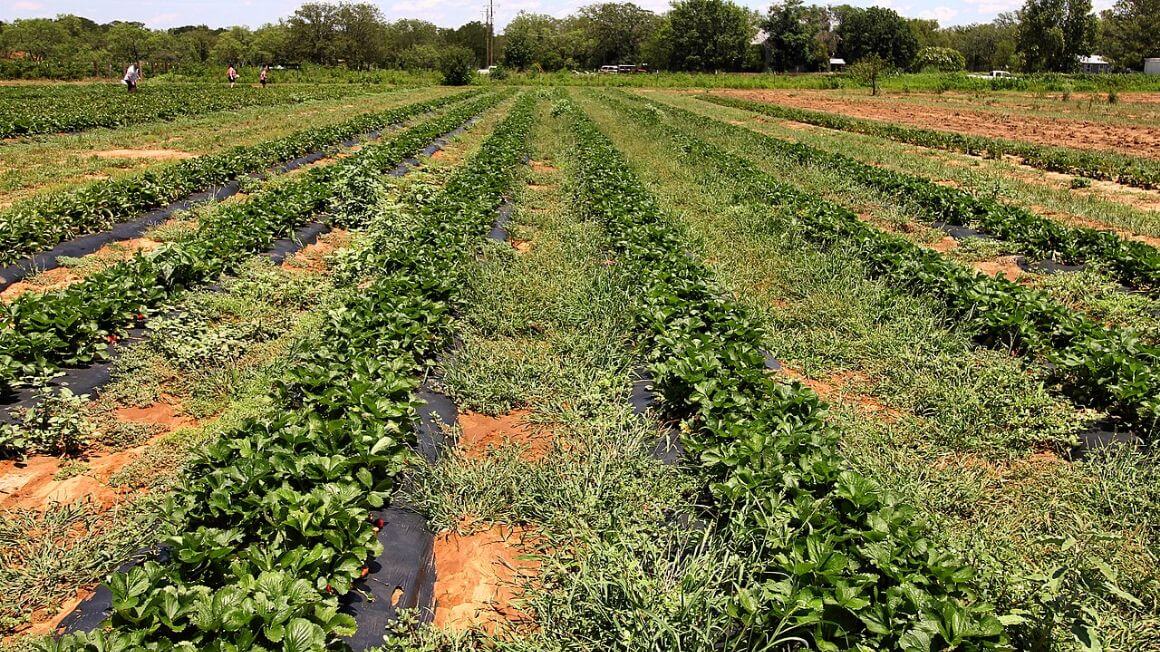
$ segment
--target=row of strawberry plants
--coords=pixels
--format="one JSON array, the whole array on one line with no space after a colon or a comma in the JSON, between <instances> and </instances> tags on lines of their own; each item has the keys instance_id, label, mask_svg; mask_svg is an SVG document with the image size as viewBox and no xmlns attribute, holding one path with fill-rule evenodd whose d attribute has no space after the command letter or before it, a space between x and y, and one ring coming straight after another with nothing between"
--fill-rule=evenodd
<instances>
[{"instance_id":1,"label":"row of strawberry plants","mask_svg":"<svg viewBox=\"0 0 1160 652\"><path fill-rule=\"evenodd\" d=\"M1102 151L1090 151L1067 147L1043 145L1021 141L900 125L717 95L698 95L699 99L720 105L743 109L782 119L878 137L921 146L996 158L1006 155L1018 156L1028 166L1096 179L1110 180L1127 185L1149 189L1160 188L1160 161Z\"/></svg>"},{"instance_id":2,"label":"row of strawberry plants","mask_svg":"<svg viewBox=\"0 0 1160 652\"><path fill-rule=\"evenodd\" d=\"M217 85L146 85L133 94L126 93L123 86L106 84L74 85L56 85L0 88L0 138L85 130L98 127L115 127L155 120L169 120L180 116L239 109L255 106L272 106L318 100L341 98L370 91L369 87L342 85L283 85L260 89L243 87L228 91Z\"/></svg>"},{"instance_id":3,"label":"row of strawberry plants","mask_svg":"<svg viewBox=\"0 0 1160 652\"><path fill-rule=\"evenodd\" d=\"M190 239L120 263L67 288L41 295L26 294L0 307L0 396L7 394L28 379L38 377L62 367L87 364L106 355L109 339L115 339L124 327L177 292L232 268L253 254L268 249L272 242L336 203L345 202L353 190L357 195L360 171L389 169L414 155L433 140L500 101L502 95L490 94L457 107L395 135L389 140L363 148L356 155L329 166L312 169L300 177L257 194L245 202L223 205L200 221L196 232Z\"/></svg>"},{"instance_id":4,"label":"row of strawberry plants","mask_svg":"<svg viewBox=\"0 0 1160 652\"><path fill-rule=\"evenodd\" d=\"M887 169L864 163L851 156L827 151L801 143L793 143L714 119L713 126L735 139L742 139L774 153L778 157L813 167L834 170L861 185L869 187L920 208L929 219L957 225L976 226L997 237L1019 245L1023 253L1073 264L1098 261L1108 264L1118 280L1128 286L1153 290L1160 287L1160 251L1144 243L1124 239L1112 232L1080 227L1069 227L1038 215L1024 208L978 197L961 189L944 186L919 176ZM688 124L704 125L705 116L673 106L652 105Z\"/></svg>"},{"instance_id":5,"label":"row of strawberry plants","mask_svg":"<svg viewBox=\"0 0 1160 652\"><path fill-rule=\"evenodd\" d=\"M1149 439L1160 424L1160 348L1142 342L1131 330L1111 330L1053 301L1048 295L999 277L990 277L963 266L902 237L886 233L860 220L854 212L801 190L758 169L751 161L723 150L697 137L695 129L661 125L654 112L640 110L631 112L641 124L651 124L654 133L671 139L687 161L710 179L727 179L736 186L741 200L759 202L777 207L777 219L809 240L824 246L857 246L871 273L899 287L933 296L959 319L959 327L978 336L982 341L1040 355L1048 362L1061 386L1078 402L1105 410L1126 420L1129 425Z\"/></svg>"},{"instance_id":6,"label":"row of strawberry plants","mask_svg":"<svg viewBox=\"0 0 1160 652\"><path fill-rule=\"evenodd\" d=\"M718 287L707 267L688 252L689 247L613 145L586 116L576 113L573 127L576 139L577 194L581 208L604 227L618 252L617 259L640 284L635 299L647 357L665 408L682 418L682 441L693 468L706 477L711 500L708 508L737 554L751 563L751 573L735 579L734 590L713 607L735 626L721 628L720 649L772 649L800 644L813 649L990 649L1005 644L1004 624L989 605L976 603L968 584L972 571L931 546L914 510L843 464L836 450L836 434L823 420L825 409L816 395L799 385L780 384L766 373L761 347L765 337L759 321Z\"/></svg>"},{"instance_id":7,"label":"row of strawberry plants","mask_svg":"<svg viewBox=\"0 0 1160 652\"><path fill-rule=\"evenodd\" d=\"M473 93L456 94L375 113L364 114L334 125L306 129L287 136L251 145L239 145L214 154L203 155L161 169L123 178L94 182L78 189L51 193L26 200L0 212L0 265L14 263L23 257L42 251L71 238L105 230L140 213L162 206L193 193L322 149L334 146L348 139L404 122L418 115L461 100Z\"/></svg>"},{"instance_id":8,"label":"row of strawberry plants","mask_svg":"<svg viewBox=\"0 0 1160 652\"><path fill-rule=\"evenodd\" d=\"M65 637L45 647L54 651L286 649L300 651L348 649L340 637L354 634L355 620L339 611L339 598L350 591L370 560L383 551L369 514L389 502L397 477L412 457L416 374L447 338L459 264L485 232L523 154L532 121L532 97L523 97L472 158L422 210L425 226L407 247L364 251L376 271L369 285L361 283L341 309L333 311L315 338L295 351L298 359L275 388L275 400L283 414L272 422L253 420L213 444L193 463L177 496L166 506L179 532L166 541L172 560L166 564L152 562L110 578L114 609L109 629Z\"/></svg>"}]
</instances>

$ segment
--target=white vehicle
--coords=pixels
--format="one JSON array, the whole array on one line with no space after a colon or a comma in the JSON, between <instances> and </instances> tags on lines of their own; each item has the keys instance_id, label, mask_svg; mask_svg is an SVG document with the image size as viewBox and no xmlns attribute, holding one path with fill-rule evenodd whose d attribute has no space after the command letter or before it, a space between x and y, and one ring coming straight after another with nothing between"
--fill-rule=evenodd
<instances>
[{"instance_id":1,"label":"white vehicle","mask_svg":"<svg viewBox=\"0 0 1160 652\"><path fill-rule=\"evenodd\" d=\"M488 75L498 67L495 64L486 68L478 69L476 74L483 75Z\"/></svg>"},{"instance_id":2,"label":"white vehicle","mask_svg":"<svg viewBox=\"0 0 1160 652\"><path fill-rule=\"evenodd\" d=\"M989 73L983 74L973 74L969 76L971 77L985 79L1013 79L1014 75L1006 71L998 70L994 70Z\"/></svg>"},{"instance_id":3,"label":"white vehicle","mask_svg":"<svg viewBox=\"0 0 1160 652\"><path fill-rule=\"evenodd\" d=\"M616 65L606 65L601 67L599 72L603 74L617 74L619 71L619 67Z\"/></svg>"}]
</instances>

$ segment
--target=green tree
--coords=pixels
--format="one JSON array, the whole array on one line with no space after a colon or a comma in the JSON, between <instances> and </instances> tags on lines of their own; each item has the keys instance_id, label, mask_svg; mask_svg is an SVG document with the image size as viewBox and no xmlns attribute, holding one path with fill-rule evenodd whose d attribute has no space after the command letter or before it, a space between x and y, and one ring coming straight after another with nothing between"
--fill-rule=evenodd
<instances>
[{"instance_id":1,"label":"green tree","mask_svg":"<svg viewBox=\"0 0 1160 652\"><path fill-rule=\"evenodd\" d=\"M879 91L879 83L882 77L890 71L892 64L876 54L868 54L849 67L849 74L862 84L870 87L873 95L877 95Z\"/></svg>"},{"instance_id":2,"label":"green tree","mask_svg":"<svg viewBox=\"0 0 1160 652\"><path fill-rule=\"evenodd\" d=\"M827 48L819 48L819 35L830 30L830 17L827 8L815 6L805 6L801 0L787 0L782 4L773 4L761 26L767 34L766 46L769 56L769 64L775 70L781 72L820 68L829 61Z\"/></svg>"},{"instance_id":3,"label":"green tree","mask_svg":"<svg viewBox=\"0 0 1160 652\"><path fill-rule=\"evenodd\" d=\"M41 18L18 19L4 29L3 36L3 48L9 52L23 52L25 57L34 61L46 61L59 58L63 51L67 49L71 39L66 29L54 20Z\"/></svg>"},{"instance_id":4,"label":"green tree","mask_svg":"<svg viewBox=\"0 0 1160 652\"><path fill-rule=\"evenodd\" d=\"M442 36L445 43L465 47L472 50L476 58L476 65L482 67L486 60L488 31L486 25L479 21L471 21L455 29L449 29L442 32Z\"/></svg>"},{"instance_id":5,"label":"green tree","mask_svg":"<svg viewBox=\"0 0 1160 652\"><path fill-rule=\"evenodd\" d=\"M508 25L504 31L503 63L509 67L524 70L535 63L546 69L556 69L563 65L563 57L560 51L562 30L560 21L548 15L520 12Z\"/></svg>"},{"instance_id":6,"label":"green tree","mask_svg":"<svg viewBox=\"0 0 1160 652\"><path fill-rule=\"evenodd\" d=\"M962 71L965 67L965 59L962 53L952 48L936 47L926 47L919 50L915 58L914 68L919 71L928 70L943 72L955 72Z\"/></svg>"},{"instance_id":7,"label":"green tree","mask_svg":"<svg viewBox=\"0 0 1160 652\"><path fill-rule=\"evenodd\" d=\"M595 68L603 65L625 63L639 63L642 58L642 51L645 44L660 25L660 18L654 13L629 2L619 3L610 2L585 6L566 21L564 28L570 37L571 46L567 48L569 56L582 65Z\"/></svg>"},{"instance_id":8,"label":"green tree","mask_svg":"<svg viewBox=\"0 0 1160 652\"><path fill-rule=\"evenodd\" d=\"M220 35L211 51L210 58L213 62L222 65L231 65L242 66L249 62L247 46L233 34L227 33Z\"/></svg>"},{"instance_id":9,"label":"green tree","mask_svg":"<svg viewBox=\"0 0 1160 652\"><path fill-rule=\"evenodd\" d=\"M456 86L470 84L473 78L475 70L475 55L473 51L461 46L449 46L440 54L439 67L443 75L443 84Z\"/></svg>"},{"instance_id":10,"label":"green tree","mask_svg":"<svg viewBox=\"0 0 1160 652\"><path fill-rule=\"evenodd\" d=\"M1017 52L1022 58L1024 69L1030 72L1052 71L1071 72L1078 68L1080 56L1091 54L1096 34L1096 19L1092 12L1091 0L1028 0L1019 14Z\"/></svg>"},{"instance_id":11,"label":"green tree","mask_svg":"<svg viewBox=\"0 0 1160 652\"><path fill-rule=\"evenodd\" d=\"M337 7L331 4L316 2L308 2L299 7L286 22L289 35L289 56L300 61L324 64L333 63L335 58L334 49L338 27Z\"/></svg>"},{"instance_id":12,"label":"green tree","mask_svg":"<svg viewBox=\"0 0 1160 652\"><path fill-rule=\"evenodd\" d=\"M262 65L271 65L283 60L286 56L286 52L289 48L289 30L284 24L267 24L255 30L251 43L253 62Z\"/></svg>"},{"instance_id":13,"label":"green tree","mask_svg":"<svg viewBox=\"0 0 1160 652\"><path fill-rule=\"evenodd\" d=\"M335 14L336 28L334 47L335 57L345 62L348 67L359 69L365 69L384 62L386 58L386 22L380 10L376 5L367 3L344 3L339 5Z\"/></svg>"},{"instance_id":14,"label":"green tree","mask_svg":"<svg viewBox=\"0 0 1160 652\"><path fill-rule=\"evenodd\" d=\"M1100 53L1105 55L1116 65L1123 68L1138 70L1142 67L1144 58L1160 57L1160 0L1118 0L1114 7L1101 13L1102 23L1098 44Z\"/></svg>"},{"instance_id":15,"label":"green tree","mask_svg":"<svg viewBox=\"0 0 1160 652\"><path fill-rule=\"evenodd\" d=\"M671 65L678 70L703 71L731 71L740 70L745 62L749 43L756 30L746 9L728 0L679 0L673 4L669 16L671 35Z\"/></svg>"},{"instance_id":16,"label":"green tree","mask_svg":"<svg viewBox=\"0 0 1160 652\"><path fill-rule=\"evenodd\" d=\"M123 66L130 62L143 61L148 58L149 52L148 48L150 36L150 32L144 28L142 24L129 22L116 22L109 27L106 37L106 47L116 63Z\"/></svg>"},{"instance_id":17,"label":"green tree","mask_svg":"<svg viewBox=\"0 0 1160 652\"><path fill-rule=\"evenodd\" d=\"M948 39L945 32L939 28L938 20L928 19L911 18L906 21L915 37L917 43L920 50L929 47L949 47Z\"/></svg>"},{"instance_id":18,"label":"green tree","mask_svg":"<svg viewBox=\"0 0 1160 652\"><path fill-rule=\"evenodd\" d=\"M849 62L855 62L871 55L876 55L897 68L908 68L918 50L918 42L908 22L893 10L879 7L863 9L846 6L834 8L840 22L836 31L839 38L838 52Z\"/></svg>"}]
</instances>

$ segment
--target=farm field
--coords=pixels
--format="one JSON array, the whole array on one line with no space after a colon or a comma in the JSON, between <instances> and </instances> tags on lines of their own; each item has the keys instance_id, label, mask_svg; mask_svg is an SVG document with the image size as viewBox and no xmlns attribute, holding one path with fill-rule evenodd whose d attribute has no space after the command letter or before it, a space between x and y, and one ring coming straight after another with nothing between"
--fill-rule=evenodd
<instances>
[{"instance_id":1,"label":"farm field","mask_svg":"<svg viewBox=\"0 0 1160 652\"><path fill-rule=\"evenodd\" d=\"M1147 96L1040 111L1029 93L993 91L984 107L965 94L912 92L878 99L851 89L744 91L487 84L466 88L361 89L359 93L7 140L0 147L0 165L33 171L28 186L12 181L0 219L7 277L0 296L0 650L267 649L308 650L1002 650L1160 650L1160 208L1160 189L1102 173L1128 161L1120 151L1082 174L907 140L897 133L778 113L803 108L960 133L943 112L982 117L1005 128L961 133L1066 148L1043 155L1057 169L1103 153L1096 135L1151 139ZM180 149L182 160L141 158L117 168L94 151ZM1067 139L1080 120L1095 140ZM201 196L233 183L230 195Z\"/></svg>"}]
</instances>

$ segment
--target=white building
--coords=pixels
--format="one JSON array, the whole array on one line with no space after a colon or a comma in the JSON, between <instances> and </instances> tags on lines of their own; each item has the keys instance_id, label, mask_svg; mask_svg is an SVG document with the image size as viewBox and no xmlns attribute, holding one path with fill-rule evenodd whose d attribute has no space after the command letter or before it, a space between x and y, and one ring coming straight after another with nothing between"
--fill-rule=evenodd
<instances>
[{"instance_id":1,"label":"white building","mask_svg":"<svg viewBox=\"0 0 1160 652\"><path fill-rule=\"evenodd\" d=\"M1143 69L1145 74L1151 74L1160 75L1160 58L1148 58L1144 60L1144 67Z\"/></svg>"},{"instance_id":2,"label":"white building","mask_svg":"<svg viewBox=\"0 0 1160 652\"><path fill-rule=\"evenodd\" d=\"M1112 64L1099 55L1094 55L1080 58L1080 71L1084 73L1094 74L1111 72Z\"/></svg>"}]
</instances>

